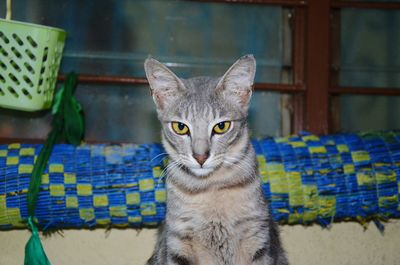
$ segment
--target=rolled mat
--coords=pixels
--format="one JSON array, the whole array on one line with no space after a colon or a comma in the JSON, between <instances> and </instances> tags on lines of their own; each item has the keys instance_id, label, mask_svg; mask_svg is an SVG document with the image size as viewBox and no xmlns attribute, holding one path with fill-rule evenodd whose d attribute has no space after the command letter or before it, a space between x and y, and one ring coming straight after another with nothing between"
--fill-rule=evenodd
<instances>
[{"instance_id":1,"label":"rolled mat","mask_svg":"<svg viewBox=\"0 0 400 265\"><path fill-rule=\"evenodd\" d=\"M400 173L400 131L375 133L341 134L318 136L306 133L282 138L267 138L260 140L252 140L257 156L262 187L269 204L274 219L283 224L305 224L318 223L325 226L335 221L352 220L364 223L372 220L376 221L400 217L399 191ZM100 226L127 227L137 227L156 226L164 219L166 210L166 197L164 169L168 159L160 144L122 144L118 145L100 144L74 146L65 144L58 144L54 148L43 175L36 211L37 222L42 229L53 228L83 228ZM27 193L33 164L43 145L14 143L0 146L0 229L9 229L26 227L27 211Z\"/></svg>"}]
</instances>

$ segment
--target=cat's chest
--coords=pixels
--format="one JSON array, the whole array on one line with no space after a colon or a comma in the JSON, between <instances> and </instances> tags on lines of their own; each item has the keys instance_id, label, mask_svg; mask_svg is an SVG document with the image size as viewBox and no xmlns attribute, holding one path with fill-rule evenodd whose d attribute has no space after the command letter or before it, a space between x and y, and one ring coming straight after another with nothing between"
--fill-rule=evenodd
<instances>
[{"instance_id":1,"label":"cat's chest","mask_svg":"<svg viewBox=\"0 0 400 265\"><path fill-rule=\"evenodd\" d=\"M186 199L184 205L181 206L187 209L186 211L190 212L200 220L202 220L202 222L206 222L214 220L222 220L226 223L234 222L237 217L244 215L250 210L247 208L253 204L250 202L251 198L244 192L230 191L212 191L207 193L199 195L195 197L189 198Z\"/></svg>"},{"instance_id":2,"label":"cat's chest","mask_svg":"<svg viewBox=\"0 0 400 265\"><path fill-rule=\"evenodd\" d=\"M231 256L229 253L234 253L238 243L238 238L235 237L234 230L235 223L237 219L243 213L239 213L235 207L239 201L234 198L229 198L217 196L209 196L202 201L201 206L198 205L190 209L194 216L193 221L193 231L194 241L209 250L221 261L226 259ZM230 264L230 262L224 262L221 264Z\"/></svg>"},{"instance_id":3,"label":"cat's chest","mask_svg":"<svg viewBox=\"0 0 400 265\"><path fill-rule=\"evenodd\" d=\"M195 195L186 195L173 192L169 198L171 201L168 220L179 233L188 234L192 240L193 247L201 253L204 250L205 255L210 255L220 261L218 264L236 264L231 260L234 256L233 253L238 253L242 242L245 235L239 231L244 220L257 218L260 214L260 207L258 207L257 192L249 187L249 189L213 191Z\"/></svg>"},{"instance_id":4,"label":"cat's chest","mask_svg":"<svg viewBox=\"0 0 400 265\"><path fill-rule=\"evenodd\" d=\"M175 214L175 216L185 217L184 220L190 220L190 222L185 225L189 225L194 231L196 235L200 235L204 241L213 244L216 242L223 242L228 238L232 238L235 233L235 224L244 218L249 216L257 212L254 200L248 191L239 191L231 190L229 191L212 191L207 193L181 198L180 203L172 210Z\"/></svg>"}]
</instances>

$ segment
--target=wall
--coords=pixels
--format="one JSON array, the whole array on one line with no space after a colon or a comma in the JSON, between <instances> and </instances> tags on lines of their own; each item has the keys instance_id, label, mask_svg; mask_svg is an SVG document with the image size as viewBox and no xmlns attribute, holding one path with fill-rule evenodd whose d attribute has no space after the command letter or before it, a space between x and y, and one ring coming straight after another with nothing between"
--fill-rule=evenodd
<instances>
[{"instance_id":1,"label":"wall","mask_svg":"<svg viewBox=\"0 0 400 265\"><path fill-rule=\"evenodd\" d=\"M333 264L360 265L379 264L392 265L400 263L400 253L398 245L400 244L400 221L393 221L385 226L385 232L383 236L372 223L367 230L357 223L340 223L333 225L331 229L323 229L318 226L305 227L301 226L281 226L283 241L291 264L302 265L328 265ZM109 230L99 229L97 230L68 230L51 234L43 239L43 243L49 258L53 265L69 265L73 264L92 265L143 265L152 252L156 229L145 229L138 231L131 229L113 229ZM30 236L26 230L0 232L0 265L18 265L23 264L24 254L24 246Z\"/></svg>"}]
</instances>

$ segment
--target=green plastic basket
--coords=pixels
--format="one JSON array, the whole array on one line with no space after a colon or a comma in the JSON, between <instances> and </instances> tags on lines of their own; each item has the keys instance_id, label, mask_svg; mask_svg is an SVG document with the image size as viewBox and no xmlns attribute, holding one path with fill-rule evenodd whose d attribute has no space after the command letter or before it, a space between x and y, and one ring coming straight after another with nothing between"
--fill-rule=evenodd
<instances>
[{"instance_id":1,"label":"green plastic basket","mask_svg":"<svg viewBox=\"0 0 400 265\"><path fill-rule=\"evenodd\" d=\"M26 111L35 111L50 108L52 101L66 35L65 31L61 29L9 20L0 19L0 107L8 108Z\"/></svg>"}]
</instances>

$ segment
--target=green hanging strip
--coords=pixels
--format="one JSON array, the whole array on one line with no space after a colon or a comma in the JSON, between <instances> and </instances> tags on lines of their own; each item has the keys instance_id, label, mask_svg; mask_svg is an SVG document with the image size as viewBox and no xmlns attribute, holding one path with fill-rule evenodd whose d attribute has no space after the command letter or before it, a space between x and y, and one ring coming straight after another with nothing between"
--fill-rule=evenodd
<instances>
[{"instance_id":1,"label":"green hanging strip","mask_svg":"<svg viewBox=\"0 0 400 265\"><path fill-rule=\"evenodd\" d=\"M45 253L41 243L38 231L37 224L34 219L36 206L41 184L41 179L52 151L54 144L60 140L63 134L67 142L78 145L84 137L84 122L82 109L80 105L73 95L77 85L75 73L70 73L67 77L65 83L58 92L54 100L52 114L53 114L52 129L34 165L31 177L27 196L28 202L28 226L32 233L30 238L25 247L25 256L24 265L51 265Z\"/></svg>"},{"instance_id":2,"label":"green hanging strip","mask_svg":"<svg viewBox=\"0 0 400 265\"><path fill-rule=\"evenodd\" d=\"M33 221L31 215L28 219L28 226L32 233L31 237L30 238L25 247L25 255L24 264L27 265L50 265L50 263L46 255L42 245L40 239L37 227L35 223Z\"/></svg>"}]
</instances>

